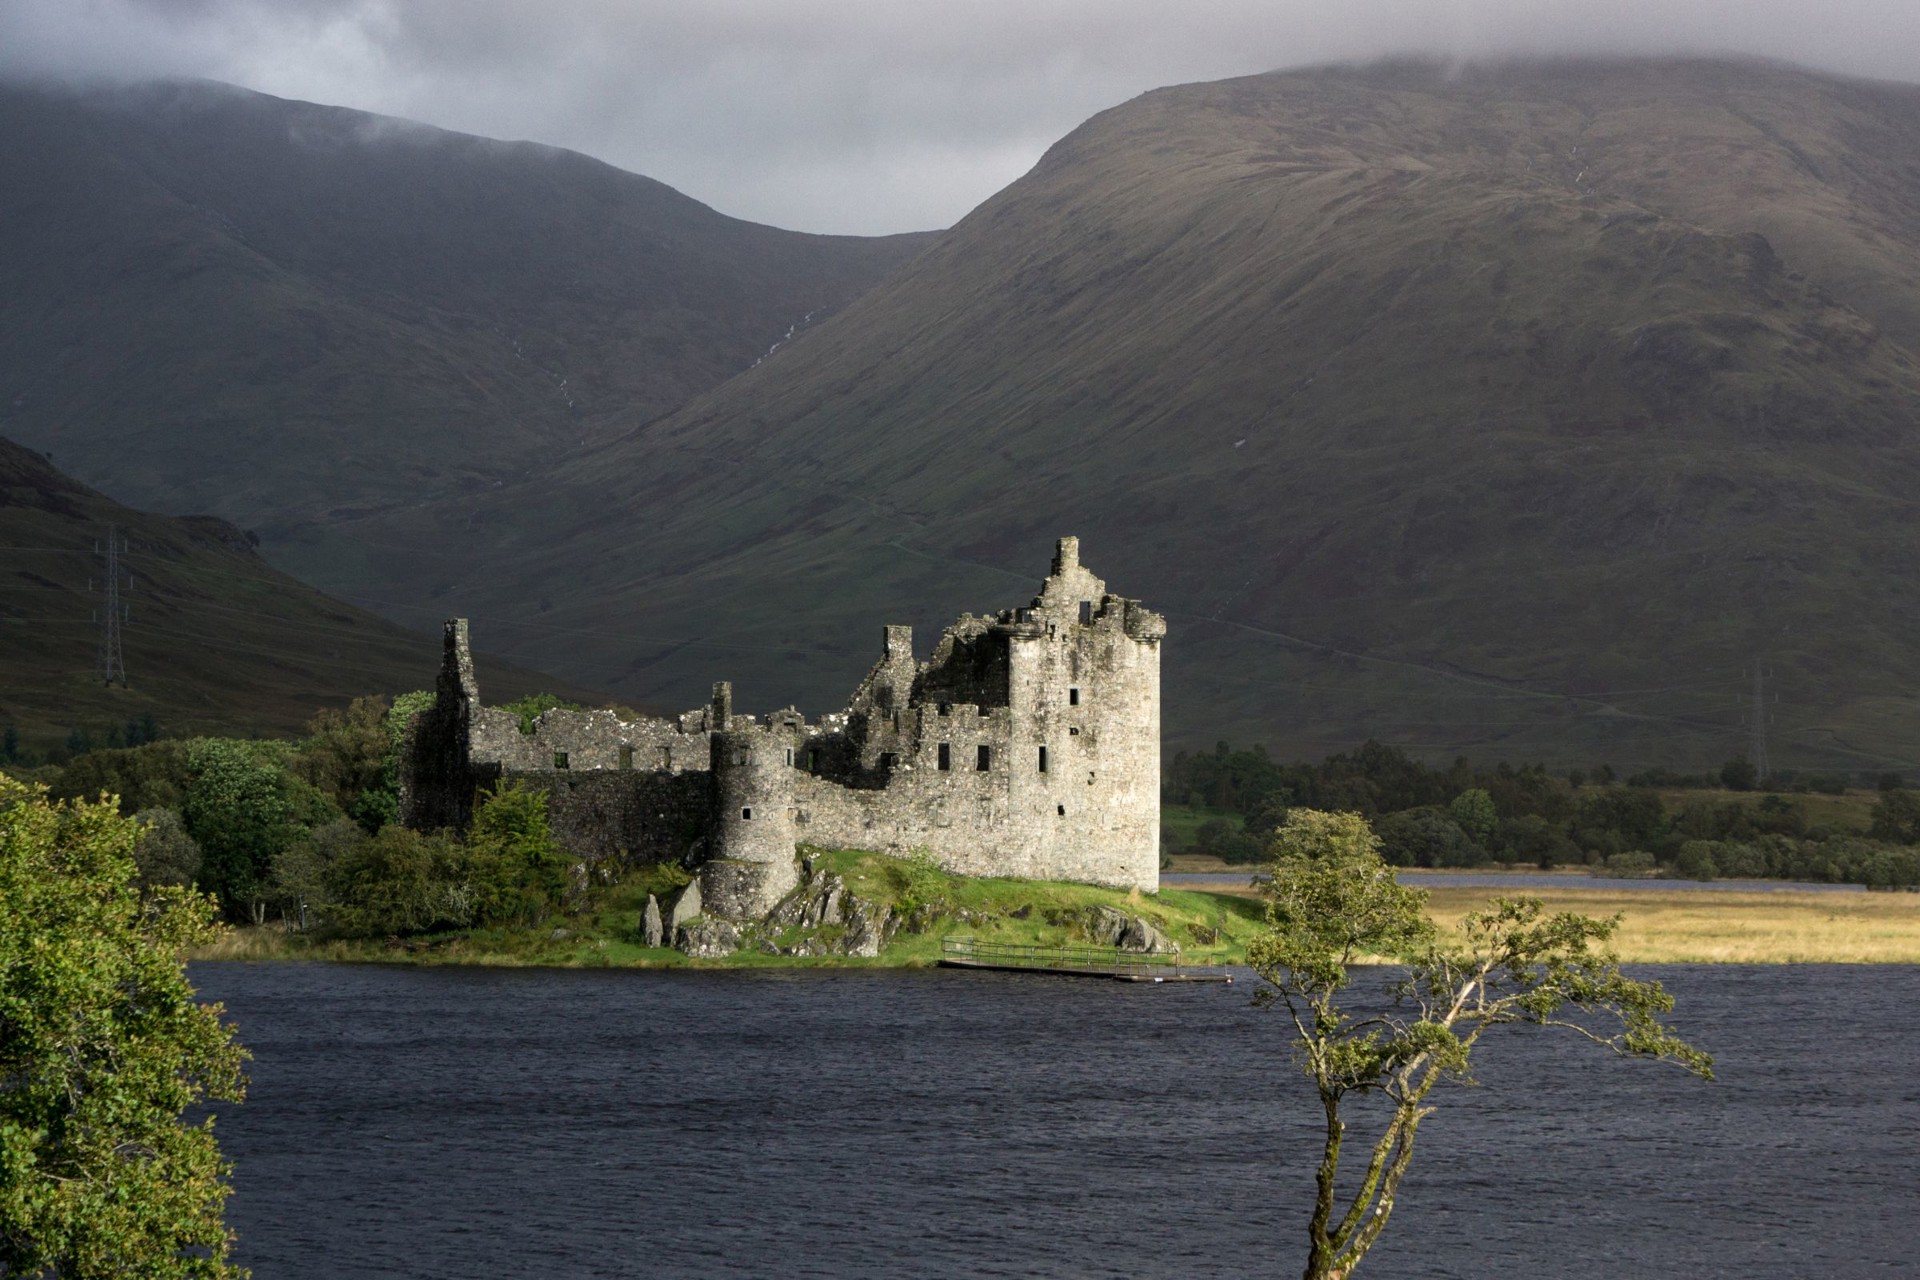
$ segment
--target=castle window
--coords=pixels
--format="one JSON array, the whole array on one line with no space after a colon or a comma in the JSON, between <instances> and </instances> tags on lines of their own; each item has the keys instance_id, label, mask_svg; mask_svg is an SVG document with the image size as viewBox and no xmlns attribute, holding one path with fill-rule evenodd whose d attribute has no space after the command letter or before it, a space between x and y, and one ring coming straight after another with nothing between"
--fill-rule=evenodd
<instances>
[{"instance_id":1,"label":"castle window","mask_svg":"<svg viewBox=\"0 0 1920 1280\"><path fill-rule=\"evenodd\" d=\"M633 766L633 747L628 744L621 744L618 749L618 767L622 770L631 770Z\"/></svg>"},{"instance_id":2,"label":"castle window","mask_svg":"<svg viewBox=\"0 0 1920 1280\"><path fill-rule=\"evenodd\" d=\"M977 747L976 771L989 771L991 767L991 758L992 750L989 745L982 744Z\"/></svg>"},{"instance_id":3,"label":"castle window","mask_svg":"<svg viewBox=\"0 0 1920 1280\"><path fill-rule=\"evenodd\" d=\"M1038 772L1043 773L1048 772L1048 748L1043 745L1038 748Z\"/></svg>"},{"instance_id":4,"label":"castle window","mask_svg":"<svg viewBox=\"0 0 1920 1280\"><path fill-rule=\"evenodd\" d=\"M1079 605L1079 621L1081 625L1088 625L1092 620L1092 605L1090 601L1081 601Z\"/></svg>"},{"instance_id":5,"label":"castle window","mask_svg":"<svg viewBox=\"0 0 1920 1280\"><path fill-rule=\"evenodd\" d=\"M817 772L819 763L819 751L816 749L810 749L807 753L807 767L810 772Z\"/></svg>"},{"instance_id":6,"label":"castle window","mask_svg":"<svg viewBox=\"0 0 1920 1280\"><path fill-rule=\"evenodd\" d=\"M743 807L741 811L741 816L742 820L752 820L753 816L753 811L751 807Z\"/></svg>"},{"instance_id":7,"label":"castle window","mask_svg":"<svg viewBox=\"0 0 1920 1280\"><path fill-rule=\"evenodd\" d=\"M938 745L938 769L942 771L949 771L951 767L951 752L949 743L943 742Z\"/></svg>"},{"instance_id":8,"label":"castle window","mask_svg":"<svg viewBox=\"0 0 1920 1280\"><path fill-rule=\"evenodd\" d=\"M1069 736L1079 736L1081 730L1076 726L1069 727Z\"/></svg>"},{"instance_id":9,"label":"castle window","mask_svg":"<svg viewBox=\"0 0 1920 1280\"><path fill-rule=\"evenodd\" d=\"M567 752L563 751L555 751L553 757L553 768L557 770L563 770L569 768L569 757Z\"/></svg>"},{"instance_id":10,"label":"castle window","mask_svg":"<svg viewBox=\"0 0 1920 1280\"><path fill-rule=\"evenodd\" d=\"M897 754L889 752L882 755L881 760L881 765L883 769L890 772L894 770L898 767L899 759Z\"/></svg>"},{"instance_id":11,"label":"castle window","mask_svg":"<svg viewBox=\"0 0 1920 1280\"><path fill-rule=\"evenodd\" d=\"M795 759L794 749L790 747L785 750L785 764L790 767L794 765Z\"/></svg>"},{"instance_id":12,"label":"castle window","mask_svg":"<svg viewBox=\"0 0 1920 1280\"><path fill-rule=\"evenodd\" d=\"M1077 687L1070 687L1069 692L1069 705L1076 706L1080 705L1081 697L1081 690Z\"/></svg>"},{"instance_id":13,"label":"castle window","mask_svg":"<svg viewBox=\"0 0 1920 1280\"><path fill-rule=\"evenodd\" d=\"M1064 804L1057 805L1057 815L1064 817L1066 814L1066 810Z\"/></svg>"}]
</instances>

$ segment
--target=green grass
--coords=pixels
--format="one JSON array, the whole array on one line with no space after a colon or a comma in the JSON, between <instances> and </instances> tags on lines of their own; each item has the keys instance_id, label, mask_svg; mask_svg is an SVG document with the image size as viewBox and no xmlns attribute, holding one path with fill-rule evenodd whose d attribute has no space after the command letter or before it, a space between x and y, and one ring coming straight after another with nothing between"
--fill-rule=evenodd
<instances>
[{"instance_id":1,"label":"green grass","mask_svg":"<svg viewBox=\"0 0 1920 1280\"><path fill-rule=\"evenodd\" d=\"M414 938L395 948L382 940L312 939L271 927L234 929L195 956L209 960L302 959L382 963L581 967L924 967L938 962L943 937L960 934L1006 942L1047 945L1086 941L1082 914L1090 907L1109 906L1149 921L1181 946L1184 958L1197 963L1239 963L1260 922L1259 904L1244 896L1187 890L1166 890L1153 894L1057 882L959 876L873 852L808 850L820 868L838 873L856 896L904 912L919 904L918 932L900 931L877 959L779 956L748 949L722 960L693 960L672 949L643 947L638 940L647 895L668 892L672 876L665 868L646 868L599 892L585 911L525 928L480 929ZM779 941L798 941L796 930Z\"/></svg>"}]
</instances>

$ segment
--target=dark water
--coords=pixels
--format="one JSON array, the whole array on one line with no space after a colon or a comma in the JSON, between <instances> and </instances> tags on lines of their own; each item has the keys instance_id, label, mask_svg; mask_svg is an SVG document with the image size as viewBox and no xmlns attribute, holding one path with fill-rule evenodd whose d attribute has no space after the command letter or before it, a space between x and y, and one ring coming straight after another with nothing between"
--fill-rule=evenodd
<instances>
[{"instance_id":1,"label":"dark water","mask_svg":"<svg viewBox=\"0 0 1920 1280\"><path fill-rule=\"evenodd\" d=\"M1310 1099L1286 1057L1277 1017L1248 1008L1249 986L1146 987L1085 980L944 972L683 973L417 970L345 967L197 965L203 994L224 1000L255 1055L250 1101L220 1116L219 1134L238 1171L230 1214L255 1277L1162 1277L1298 1275L1315 1140ZM1920 967L1650 967L1680 998L1683 1029L1719 1056L1721 1080L1709 1086L1659 1064L1619 1061L1562 1037L1519 1030L1487 1046L1478 1089L1448 1092L1428 1123L1390 1228L1362 1277L1920 1277Z\"/></svg>"}]
</instances>

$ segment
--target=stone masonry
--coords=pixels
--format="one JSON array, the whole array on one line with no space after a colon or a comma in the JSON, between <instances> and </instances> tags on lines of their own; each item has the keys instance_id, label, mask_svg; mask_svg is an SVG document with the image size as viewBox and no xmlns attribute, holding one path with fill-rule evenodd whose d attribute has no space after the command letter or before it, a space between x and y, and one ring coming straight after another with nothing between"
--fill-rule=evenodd
<instances>
[{"instance_id":1,"label":"stone masonry","mask_svg":"<svg viewBox=\"0 0 1920 1280\"><path fill-rule=\"evenodd\" d=\"M885 627L882 654L844 709L811 722L792 708L761 718L733 712L730 685L716 684L709 706L670 719L624 718L611 711L548 710L524 734L514 714L479 705L464 620L449 620L435 705L414 719L403 761L401 819L416 828L466 827L477 789L506 778L544 789L556 837L579 858L696 865L706 914L737 920L760 918L798 883L795 845L873 850L904 856L923 851L949 871L1157 889L1159 816L1159 648L1166 621L1135 601L1114 595L1079 563L1077 538L1060 538L1050 573L1030 605L953 623L925 662L914 657L911 627Z\"/></svg>"}]
</instances>

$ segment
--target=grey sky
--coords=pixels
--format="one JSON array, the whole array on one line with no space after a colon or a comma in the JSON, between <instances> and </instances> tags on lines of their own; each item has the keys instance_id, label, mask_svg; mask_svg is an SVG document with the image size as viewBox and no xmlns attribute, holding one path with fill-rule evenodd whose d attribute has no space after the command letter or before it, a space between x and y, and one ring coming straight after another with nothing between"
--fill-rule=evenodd
<instances>
[{"instance_id":1,"label":"grey sky","mask_svg":"<svg viewBox=\"0 0 1920 1280\"><path fill-rule=\"evenodd\" d=\"M947 0L398 0L3 0L0 4L0 73L69 76L204 75L276 94L388 113L494 137L534 139L577 149L664 181L730 214L808 231L873 233L944 226L1026 170L1049 143L1095 112L1156 86L1326 61L1418 52L1460 58L1519 53L1743 51L1861 75L1920 81L1920 0Z\"/></svg>"}]
</instances>

